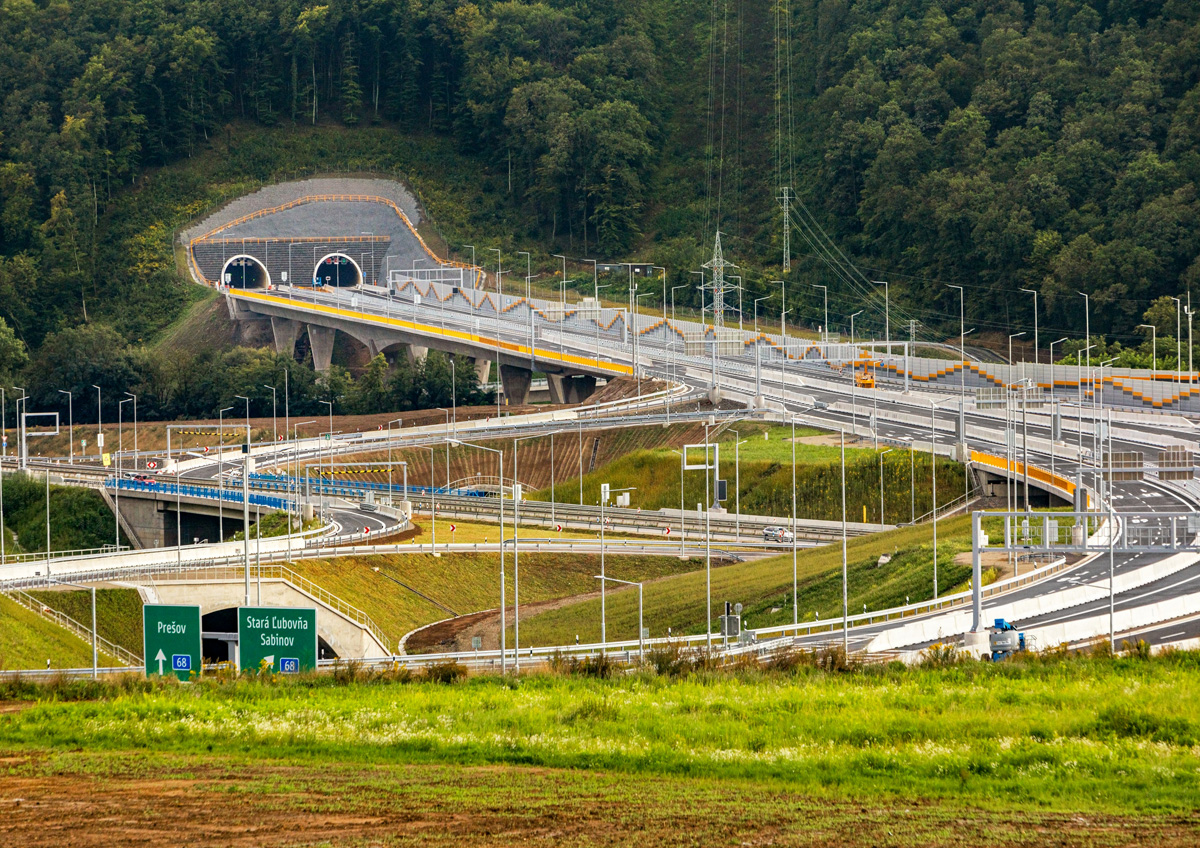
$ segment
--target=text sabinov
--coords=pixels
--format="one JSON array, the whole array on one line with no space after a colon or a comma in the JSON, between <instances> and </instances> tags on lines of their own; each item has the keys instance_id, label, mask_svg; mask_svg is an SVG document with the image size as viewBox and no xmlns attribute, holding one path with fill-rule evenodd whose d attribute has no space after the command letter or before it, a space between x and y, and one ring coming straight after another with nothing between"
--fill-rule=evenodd
<instances>
[{"instance_id":1,"label":"text sabinov","mask_svg":"<svg viewBox=\"0 0 1200 848\"><path fill-rule=\"evenodd\" d=\"M306 630L310 627L308 620L304 618L282 618L273 616L267 617L246 616L246 626L253 629L290 630Z\"/></svg>"}]
</instances>

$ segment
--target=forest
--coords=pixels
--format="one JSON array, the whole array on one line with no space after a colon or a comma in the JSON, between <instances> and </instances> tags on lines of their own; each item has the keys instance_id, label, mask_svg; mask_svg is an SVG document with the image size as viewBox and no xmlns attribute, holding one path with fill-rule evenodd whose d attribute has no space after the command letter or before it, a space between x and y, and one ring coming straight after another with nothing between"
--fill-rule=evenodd
<instances>
[{"instance_id":1,"label":"forest","mask_svg":"<svg viewBox=\"0 0 1200 848\"><path fill-rule=\"evenodd\" d=\"M884 321L883 289L870 281L888 279L892 332L942 339L958 331L961 285L965 320L982 334L1031 329L1035 304L1043 335L1083 337L1084 325L1127 349L1147 346L1142 316L1162 298L1185 296L1200 277L1200 5L1184 0L779 0L758 2L654 0L334 0L321 4L281 0L3 0L0 30L0 320L0 373L29 374L46 339L81 325L110 326L131 348L149 341L193 299L170 257L173 233L203 210L196 198L249 175L261 181L287 172L298 144L310 169L415 170L440 226L481 244L602 259L634 258L667 267L680 283L707 258L717 229L745 287L745 299L771 294L760 314L779 316L781 279L792 322L811 327L823 322L823 304L813 285L828 286L831 327L864 306L858 327L878 333ZM185 170L208 153L227 160L219 178ZM790 268L785 272L780 195L790 193ZM171 213L148 220L151 194L176 191ZM1158 346L1173 350L1174 324L1164 319ZM700 292L684 290L680 302L698 304Z\"/></svg>"}]
</instances>

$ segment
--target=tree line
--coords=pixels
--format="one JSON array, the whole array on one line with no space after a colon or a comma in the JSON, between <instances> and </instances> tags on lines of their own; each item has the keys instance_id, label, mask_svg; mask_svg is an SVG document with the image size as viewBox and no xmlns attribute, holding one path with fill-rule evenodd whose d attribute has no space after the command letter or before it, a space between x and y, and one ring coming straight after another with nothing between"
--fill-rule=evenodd
<instances>
[{"instance_id":1,"label":"tree line","mask_svg":"<svg viewBox=\"0 0 1200 848\"><path fill-rule=\"evenodd\" d=\"M170 225L132 227L110 213L115 197L154 184L154 170L222 143L248 170L286 161L285 149L232 150L245 124L273 127L282 139L304 126L337 124L352 134L376 125L394 129L396 146L418 136L437 139L478 166L474 190L522 223L514 236L556 252L654 262L680 276L700 266L718 227L746 285L745 304L784 285L793 321L823 323L823 302L810 286L828 286L832 324L866 305L859 327L878 333L884 317L883 293L829 263L817 226L871 279L889 279L893 328L914 317L936 334L957 330L957 284L966 290L966 319L982 331L1031 326L1036 290L1043 328L1079 335L1085 322L1079 290L1091 295L1093 330L1128 337L1154 299L1186 291L1200 276L1200 6L1180 0L1043 0L799 0L770 4L683 4L666 0L332 0L328 2L200 0L130 5L119 0L6 3L0 30L0 315L32 350L50 333L90 319L131 298L175 315L187 298L163 294L180 280L169 257ZM792 231L793 270L783 274L779 194L784 177L812 218L799 213ZM781 64L791 75L776 89L776 32L790 33ZM445 214L467 216L476 199L459 197ZM480 216L475 227L495 230L501 218ZM773 296L760 309L776 316L783 303ZM688 288L678 301L695 306L701 295Z\"/></svg>"},{"instance_id":2,"label":"tree line","mask_svg":"<svg viewBox=\"0 0 1200 848\"><path fill-rule=\"evenodd\" d=\"M30 397L28 411L59 412L64 423L71 414L76 422L116 421L119 415L132 420L131 398L136 395L138 420L216 419L222 409L233 408L225 417L243 417L247 404L237 396L249 397L249 416L261 418L284 414L285 400L292 417L327 413L332 401L334 414L364 414L457 405L470 406L488 402L492 397L482 390L471 362L463 356L454 357L453 374L449 354L431 350L423 361L413 362L401 355L390 366L382 353L369 362L357 377L338 364L322 375L313 371L310 358L304 363L266 348L235 347L226 351L169 351L169 356L142 346L130 345L110 326L94 323L52 333L31 357L17 344L18 356L5 356L6 327L0 318L0 375L8 386L19 380ZM13 392L7 390L8 426L13 426Z\"/></svg>"}]
</instances>

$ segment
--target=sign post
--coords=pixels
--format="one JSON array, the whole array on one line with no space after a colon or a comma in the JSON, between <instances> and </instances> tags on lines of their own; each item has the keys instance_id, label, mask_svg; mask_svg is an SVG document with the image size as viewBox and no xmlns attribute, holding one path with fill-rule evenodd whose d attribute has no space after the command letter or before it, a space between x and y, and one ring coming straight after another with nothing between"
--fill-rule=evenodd
<instances>
[{"instance_id":1,"label":"sign post","mask_svg":"<svg viewBox=\"0 0 1200 848\"><path fill-rule=\"evenodd\" d=\"M193 673L199 675L201 671L201 652L202 646L201 615L199 606L146 604L143 608L143 642L146 672L147 676L173 674L183 681L188 681Z\"/></svg>"},{"instance_id":2,"label":"sign post","mask_svg":"<svg viewBox=\"0 0 1200 848\"><path fill-rule=\"evenodd\" d=\"M316 608L256 607L242 607L238 609L239 666L242 671L269 668L281 673L296 673L303 670L315 670L317 662Z\"/></svg>"}]
</instances>

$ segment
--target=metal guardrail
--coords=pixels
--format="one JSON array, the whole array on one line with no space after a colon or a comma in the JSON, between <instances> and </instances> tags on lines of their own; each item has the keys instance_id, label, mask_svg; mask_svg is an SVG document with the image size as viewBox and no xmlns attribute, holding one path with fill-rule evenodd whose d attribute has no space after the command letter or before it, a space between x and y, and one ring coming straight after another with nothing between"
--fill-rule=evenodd
<instances>
[{"instance_id":1,"label":"metal guardrail","mask_svg":"<svg viewBox=\"0 0 1200 848\"><path fill-rule=\"evenodd\" d=\"M55 550L50 552L51 562L61 558L71 558L129 552L133 550L130 546L105 545L97 548L80 549L63 551ZM47 558L46 552L33 552L31 553L9 553L5 555L4 564L21 564L31 562L44 562Z\"/></svg>"},{"instance_id":2,"label":"metal guardrail","mask_svg":"<svg viewBox=\"0 0 1200 848\"><path fill-rule=\"evenodd\" d=\"M369 632L381 646L388 647L391 643L367 613L332 594L314 582L283 565L250 566L250 581L261 579L282 581L316 600ZM181 572L176 570L158 579L157 583L227 580L245 578L245 569L232 566L208 566ZM178 579L172 580L173 573Z\"/></svg>"},{"instance_id":3,"label":"metal guardrail","mask_svg":"<svg viewBox=\"0 0 1200 848\"><path fill-rule=\"evenodd\" d=\"M3 590L3 594L22 606L63 627L88 642L92 640L92 630L63 613L50 607L22 590L16 589ZM139 668L143 666L143 659L120 646L97 634L96 638L99 651L130 667Z\"/></svg>"}]
</instances>

